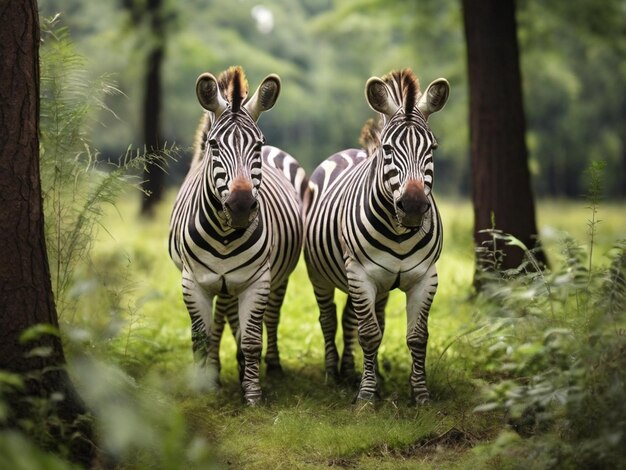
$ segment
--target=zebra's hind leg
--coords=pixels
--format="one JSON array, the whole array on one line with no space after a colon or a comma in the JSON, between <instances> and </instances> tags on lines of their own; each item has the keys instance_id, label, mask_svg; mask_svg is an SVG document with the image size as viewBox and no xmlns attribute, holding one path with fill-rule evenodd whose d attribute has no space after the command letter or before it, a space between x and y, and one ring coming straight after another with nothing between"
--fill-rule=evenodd
<instances>
[{"instance_id":1,"label":"zebra's hind leg","mask_svg":"<svg viewBox=\"0 0 626 470\"><path fill-rule=\"evenodd\" d=\"M191 320L191 333L193 357L196 368L195 387L199 389L214 390L219 386L219 369L211 358L212 352L210 347L212 331L213 298L197 284L190 273L183 271L182 282L183 298Z\"/></svg>"},{"instance_id":2,"label":"zebra's hind leg","mask_svg":"<svg viewBox=\"0 0 626 470\"><path fill-rule=\"evenodd\" d=\"M357 385L360 380L360 375L356 372L354 356L354 348L358 332L358 322L352 304L352 300L349 295L342 314L343 346L343 350L341 358L340 370L339 374L342 380L351 384Z\"/></svg>"},{"instance_id":3,"label":"zebra's hind leg","mask_svg":"<svg viewBox=\"0 0 626 470\"><path fill-rule=\"evenodd\" d=\"M264 322L267 333L267 347L265 356L266 368L267 373L271 375L282 375L282 369L277 342L277 333L280 316L280 310L282 306L287 287L288 280L286 280L270 293L264 316Z\"/></svg>"},{"instance_id":4,"label":"zebra's hind leg","mask_svg":"<svg viewBox=\"0 0 626 470\"><path fill-rule=\"evenodd\" d=\"M336 306L334 299L334 287L330 286L323 286L313 283L314 292L320 313L319 319L324 339L325 351L325 360L326 380L330 379L337 383L339 379L338 367L339 357L335 340L338 325L337 321Z\"/></svg>"},{"instance_id":5,"label":"zebra's hind leg","mask_svg":"<svg viewBox=\"0 0 626 470\"><path fill-rule=\"evenodd\" d=\"M438 286L438 277L434 264L427 272L424 277L407 292L407 344L410 350L412 358L412 369L409 381L413 398L417 405L429 402L429 394L426 384L425 364L428 335L428 317L430 308Z\"/></svg>"},{"instance_id":6,"label":"zebra's hind leg","mask_svg":"<svg viewBox=\"0 0 626 470\"><path fill-rule=\"evenodd\" d=\"M389 292L384 292L377 297L375 304L375 308L376 316L381 333L381 335L384 335L385 327L385 310L388 300L389 296ZM378 356L375 363L375 368L377 379L380 382L384 381L384 377L380 371L380 366Z\"/></svg>"}]
</instances>

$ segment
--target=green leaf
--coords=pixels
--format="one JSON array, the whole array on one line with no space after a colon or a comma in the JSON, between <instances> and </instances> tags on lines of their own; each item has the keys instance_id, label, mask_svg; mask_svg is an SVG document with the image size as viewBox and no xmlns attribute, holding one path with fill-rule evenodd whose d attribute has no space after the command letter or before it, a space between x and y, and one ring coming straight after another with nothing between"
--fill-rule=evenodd
<instances>
[{"instance_id":1,"label":"green leaf","mask_svg":"<svg viewBox=\"0 0 626 470\"><path fill-rule=\"evenodd\" d=\"M21 334L19 340L21 344L25 344L39 339L45 335L52 335L60 338L60 333L57 327L49 324L38 324L24 330Z\"/></svg>"}]
</instances>

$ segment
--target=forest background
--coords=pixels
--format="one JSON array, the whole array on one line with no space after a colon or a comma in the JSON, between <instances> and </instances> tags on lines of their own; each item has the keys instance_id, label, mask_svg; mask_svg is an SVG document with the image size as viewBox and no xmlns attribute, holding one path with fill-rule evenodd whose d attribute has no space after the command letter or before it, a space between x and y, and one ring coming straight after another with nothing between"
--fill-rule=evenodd
<instances>
[{"instance_id":1,"label":"forest background","mask_svg":"<svg viewBox=\"0 0 626 470\"><path fill-rule=\"evenodd\" d=\"M213 0L84 2L80 0L42 0L39 7L43 15L61 14L63 24L68 25L79 52L89 59L89 70L96 78L107 74L124 94L108 96L106 104L116 115L103 111L91 140L106 160L123 154L129 145L142 147L142 113L147 57L158 41L163 48L161 132L163 141L187 149L191 148L200 111L194 92L195 79L203 70L217 74L231 65L242 64L253 87L268 73L278 73L283 81L282 94L275 111L264 116L261 125L269 142L293 154L308 171L337 150L357 146L360 127L372 114L363 98L364 82L372 75L380 76L396 68L411 67L425 86L440 75L450 80L453 94L446 108L446 119L433 119L431 124L441 146L437 153L437 194L462 195L469 194L468 82L461 5L457 0L390 1L274 0ZM617 0L568 2L523 0L516 2L530 167L536 196L579 198L584 192L584 170L592 159L605 161L604 195L616 199L626 196L626 50L625 3ZM190 160L186 156L170 166L168 183L179 183ZM158 36L154 36L154 18L158 18ZM148 14L150 4L158 10Z\"/></svg>"}]
</instances>

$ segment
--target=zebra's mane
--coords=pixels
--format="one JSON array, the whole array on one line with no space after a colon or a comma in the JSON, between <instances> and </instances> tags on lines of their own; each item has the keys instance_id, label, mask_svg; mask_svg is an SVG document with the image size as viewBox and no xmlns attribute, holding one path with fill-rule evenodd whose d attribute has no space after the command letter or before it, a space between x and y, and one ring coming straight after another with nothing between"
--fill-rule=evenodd
<instances>
[{"instance_id":1,"label":"zebra's mane","mask_svg":"<svg viewBox=\"0 0 626 470\"><path fill-rule=\"evenodd\" d=\"M244 71L240 66L232 66L218 76L218 85L224 98L230 105L231 110L234 114L239 111L242 104L245 100L249 92L248 83Z\"/></svg>"},{"instance_id":2,"label":"zebra's mane","mask_svg":"<svg viewBox=\"0 0 626 470\"><path fill-rule=\"evenodd\" d=\"M367 151L368 155L373 155L380 146L380 141L381 123L379 119L377 120L371 118L366 121L361 130L359 141L360 145Z\"/></svg>"},{"instance_id":3,"label":"zebra's mane","mask_svg":"<svg viewBox=\"0 0 626 470\"><path fill-rule=\"evenodd\" d=\"M420 88L419 81L413 72L410 68L405 68L400 70L396 70L389 73L381 78L389 87L392 91L393 98L396 103L404 108L404 113L407 118L412 115L418 99L421 93Z\"/></svg>"}]
</instances>

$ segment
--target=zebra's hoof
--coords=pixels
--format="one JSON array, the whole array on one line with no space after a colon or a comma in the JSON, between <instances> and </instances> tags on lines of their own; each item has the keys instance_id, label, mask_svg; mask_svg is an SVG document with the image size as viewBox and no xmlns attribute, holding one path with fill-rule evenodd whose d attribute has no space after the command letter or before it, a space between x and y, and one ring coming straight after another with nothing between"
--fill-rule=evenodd
<instances>
[{"instance_id":1,"label":"zebra's hoof","mask_svg":"<svg viewBox=\"0 0 626 470\"><path fill-rule=\"evenodd\" d=\"M374 403L379 401L380 399L378 392L374 392L366 391L361 390L354 399L353 404L359 404Z\"/></svg>"},{"instance_id":2,"label":"zebra's hoof","mask_svg":"<svg viewBox=\"0 0 626 470\"><path fill-rule=\"evenodd\" d=\"M353 368L342 368L339 375L341 382L351 387L356 388L360 383L361 379L361 375Z\"/></svg>"},{"instance_id":3,"label":"zebra's hoof","mask_svg":"<svg viewBox=\"0 0 626 470\"><path fill-rule=\"evenodd\" d=\"M430 399L428 393L424 394L423 393L419 395L415 395L413 398L413 403L417 406L424 406L430 404Z\"/></svg>"},{"instance_id":4,"label":"zebra's hoof","mask_svg":"<svg viewBox=\"0 0 626 470\"><path fill-rule=\"evenodd\" d=\"M325 379L325 383L328 384L339 384L340 382L340 377L337 368L327 368L326 370Z\"/></svg>"},{"instance_id":5,"label":"zebra's hoof","mask_svg":"<svg viewBox=\"0 0 626 470\"><path fill-rule=\"evenodd\" d=\"M200 392L215 392L221 388L221 383L219 375L219 369L208 365L204 367L196 367L194 371L191 383L193 389Z\"/></svg>"},{"instance_id":6,"label":"zebra's hoof","mask_svg":"<svg viewBox=\"0 0 626 470\"><path fill-rule=\"evenodd\" d=\"M271 363L267 363L266 369L266 373L268 376L275 377L282 377L284 376L284 372L282 367L280 363L278 362L275 362Z\"/></svg>"},{"instance_id":7,"label":"zebra's hoof","mask_svg":"<svg viewBox=\"0 0 626 470\"><path fill-rule=\"evenodd\" d=\"M261 404L261 395L256 395L252 396L248 396L244 398L246 405L251 407L255 407Z\"/></svg>"}]
</instances>

